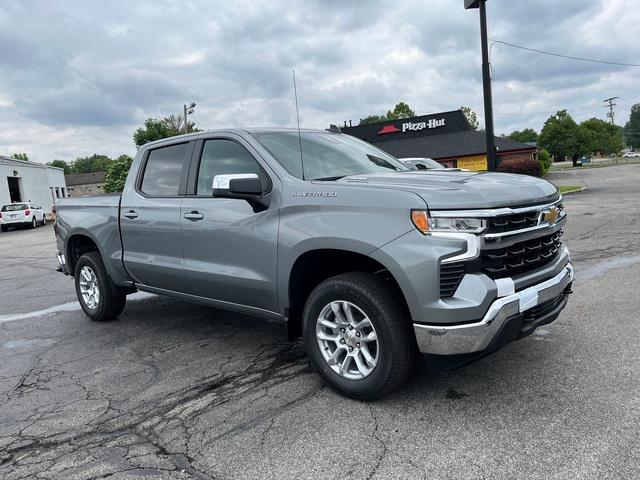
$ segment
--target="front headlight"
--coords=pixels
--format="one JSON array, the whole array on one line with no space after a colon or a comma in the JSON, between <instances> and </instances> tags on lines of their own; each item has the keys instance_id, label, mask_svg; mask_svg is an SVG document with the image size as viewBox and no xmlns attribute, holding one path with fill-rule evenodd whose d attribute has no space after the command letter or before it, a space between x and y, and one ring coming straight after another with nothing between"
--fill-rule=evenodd
<instances>
[{"instance_id":1,"label":"front headlight","mask_svg":"<svg viewBox=\"0 0 640 480\"><path fill-rule=\"evenodd\" d=\"M434 232L464 233L477 234L482 233L486 228L486 220L475 218L441 217L429 217L427 210L413 210L411 213L411 218L415 227L425 235Z\"/></svg>"}]
</instances>

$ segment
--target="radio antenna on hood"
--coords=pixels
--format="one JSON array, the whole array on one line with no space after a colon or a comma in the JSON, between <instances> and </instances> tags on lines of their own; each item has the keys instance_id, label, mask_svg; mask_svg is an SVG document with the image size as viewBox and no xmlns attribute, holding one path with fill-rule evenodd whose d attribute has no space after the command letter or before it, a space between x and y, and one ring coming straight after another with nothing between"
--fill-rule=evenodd
<instances>
[{"instance_id":1,"label":"radio antenna on hood","mask_svg":"<svg viewBox=\"0 0 640 480\"><path fill-rule=\"evenodd\" d=\"M302 180L305 180L304 165L302 143L299 113L297 92L295 70L293 70L293 79L294 93L295 103L297 122L298 135L300 156L302 171Z\"/></svg>"}]
</instances>

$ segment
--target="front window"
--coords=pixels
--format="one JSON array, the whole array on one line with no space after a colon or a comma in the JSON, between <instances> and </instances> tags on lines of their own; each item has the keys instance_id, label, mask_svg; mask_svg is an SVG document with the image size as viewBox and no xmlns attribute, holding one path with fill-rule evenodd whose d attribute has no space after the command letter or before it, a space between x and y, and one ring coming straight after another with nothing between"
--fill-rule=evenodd
<instances>
[{"instance_id":1,"label":"front window","mask_svg":"<svg viewBox=\"0 0 640 480\"><path fill-rule=\"evenodd\" d=\"M298 132L263 132L252 134L290 174L306 180L331 180L352 175L365 175L409 170L409 168L388 154L369 144L348 135L319 132L302 132L299 137ZM303 168L304 164L304 177L302 174Z\"/></svg>"},{"instance_id":2,"label":"front window","mask_svg":"<svg viewBox=\"0 0 640 480\"><path fill-rule=\"evenodd\" d=\"M4 205L1 210L3 212L20 211L28 209L28 206L25 204L12 204L8 205Z\"/></svg>"}]
</instances>

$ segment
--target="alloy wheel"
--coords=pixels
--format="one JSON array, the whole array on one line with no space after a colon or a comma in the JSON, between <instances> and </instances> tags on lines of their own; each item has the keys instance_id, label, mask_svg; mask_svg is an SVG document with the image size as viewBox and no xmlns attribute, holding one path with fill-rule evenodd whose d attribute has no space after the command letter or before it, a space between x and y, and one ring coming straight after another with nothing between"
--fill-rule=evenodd
<instances>
[{"instance_id":1,"label":"alloy wheel","mask_svg":"<svg viewBox=\"0 0 640 480\"><path fill-rule=\"evenodd\" d=\"M330 303L323 308L317 320L316 327L316 338L323 358L335 373L349 380L359 380L367 377L372 373L377 364L380 351L380 346L375 328L367 315L356 305L348 301L338 300Z\"/></svg>"},{"instance_id":2,"label":"alloy wheel","mask_svg":"<svg viewBox=\"0 0 640 480\"><path fill-rule=\"evenodd\" d=\"M100 291L95 273L91 267L87 266L83 266L80 271L79 285L81 294L84 302L87 307L92 310L98 307L100 299Z\"/></svg>"}]
</instances>

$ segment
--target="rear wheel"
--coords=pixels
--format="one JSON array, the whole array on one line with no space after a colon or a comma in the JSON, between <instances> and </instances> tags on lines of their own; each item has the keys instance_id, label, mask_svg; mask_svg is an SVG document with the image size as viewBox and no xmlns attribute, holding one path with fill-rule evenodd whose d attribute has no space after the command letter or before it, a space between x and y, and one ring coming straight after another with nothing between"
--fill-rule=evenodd
<instances>
[{"instance_id":1,"label":"rear wheel","mask_svg":"<svg viewBox=\"0 0 640 480\"><path fill-rule=\"evenodd\" d=\"M47 221L46 216L46 214L43 214L42 224L43 226L46 225Z\"/></svg>"},{"instance_id":2,"label":"rear wheel","mask_svg":"<svg viewBox=\"0 0 640 480\"><path fill-rule=\"evenodd\" d=\"M304 342L312 363L324 380L343 395L360 400L372 400L388 394L399 388L410 376L414 357L413 344L403 310L386 281L369 273L353 272L332 277L318 285L308 298L303 316Z\"/></svg>"},{"instance_id":3,"label":"rear wheel","mask_svg":"<svg viewBox=\"0 0 640 480\"><path fill-rule=\"evenodd\" d=\"M96 321L103 321L110 320L118 316L124 308L126 301L126 295L114 295L111 288L110 282L99 253L95 252L89 252L82 255L77 261L74 274L76 291L78 299L83 310L87 316Z\"/></svg>"},{"instance_id":4,"label":"rear wheel","mask_svg":"<svg viewBox=\"0 0 640 480\"><path fill-rule=\"evenodd\" d=\"M3 225L1 227L0 225L0 230L3 232L7 232L8 228L7 226Z\"/></svg>"},{"instance_id":5,"label":"rear wheel","mask_svg":"<svg viewBox=\"0 0 640 480\"><path fill-rule=\"evenodd\" d=\"M31 224L31 228L35 229L37 227L37 223L36 218L34 215L32 218Z\"/></svg>"}]
</instances>

